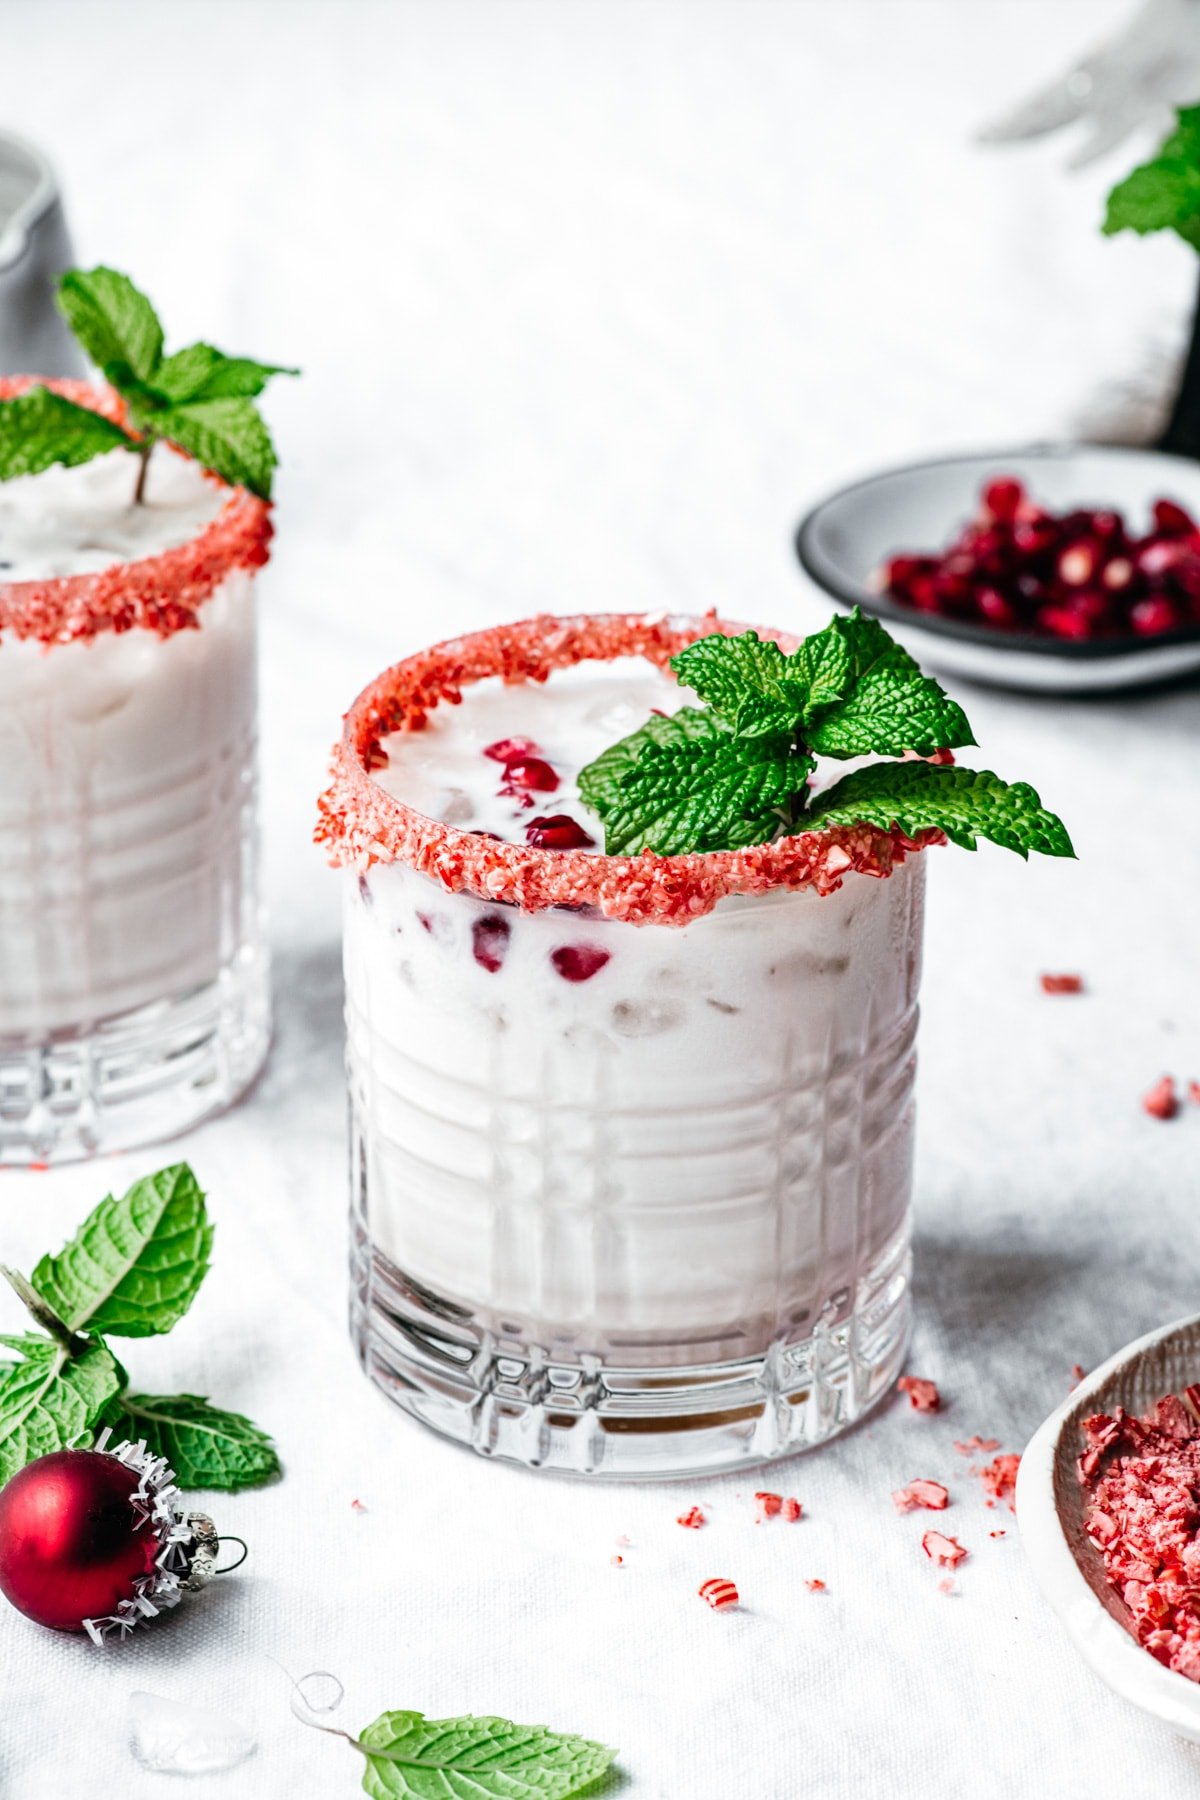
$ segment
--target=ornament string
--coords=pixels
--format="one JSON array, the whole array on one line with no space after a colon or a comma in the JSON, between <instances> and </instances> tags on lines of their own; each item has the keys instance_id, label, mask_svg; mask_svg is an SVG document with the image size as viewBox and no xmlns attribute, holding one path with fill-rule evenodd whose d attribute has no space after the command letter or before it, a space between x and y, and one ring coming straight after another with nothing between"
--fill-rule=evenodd
<instances>
[{"instance_id":1,"label":"ornament string","mask_svg":"<svg viewBox=\"0 0 1200 1800\"><path fill-rule=\"evenodd\" d=\"M271 1658L291 1683L290 1707L294 1717L306 1726L340 1738L349 1744L368 1760L410 1766L413 1758L395 1750L369 1747L351 1733L333 1724L323 1723L321 1715L329 1715L337 1710L345 1696L344 1684L329 1671L312 1671L296 1680L276 1658ZM332 1698L322 1701L304 1692L313 1683L329 1683L335 1691ZM437 1764L422 1764L423 1767L435 1768Z\"/></svg>"},{"instance_id":2,"label":"ornament string","mask_svg":"<svg viewBox=\"0 0 1200 1800\"><path fill-rule=\"evenodd\" d=\"M241 1546L241 1554L234 1562L213 1568L214 1576L230 1573L240 1567L247 1559L249 1552L249 1547L245 1540L233 1534L221 1534L217 1540L218 1544L233 1543Z\"/></svg>"}]
</instances>

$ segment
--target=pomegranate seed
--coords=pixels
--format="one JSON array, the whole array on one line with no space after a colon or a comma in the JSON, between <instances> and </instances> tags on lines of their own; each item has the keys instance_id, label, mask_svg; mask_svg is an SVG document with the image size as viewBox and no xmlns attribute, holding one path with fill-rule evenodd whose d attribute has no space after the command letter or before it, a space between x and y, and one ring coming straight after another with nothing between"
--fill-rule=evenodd
<instances>
[{"instance_id":1,"label":"pomegranate seed","mask_svg":"<svg viewBox=\"0 0 1200 1800\"><path fill-rule=\"evenodd\" d=\"M1090 623L1086 615L1070 608L1049 606L1042 608L1039 616L1041 624L1055 636L1078 640L1091 636Z\"/></svg>"},{"instance_id":2,"label":"pomegranate seed","mask_svg":"<svg viewBox=\"0 0 1200 1800\"><path fill-rule=\"evenodd\" d=\"M1160 1120L1169 1120L1174 1117L1178 1110L1178 1102L1173 1077L1164 1076L1143 1096L1142 1103L1143 1110L1151 1116Z\"/></svg>"},{"instance_id":3,"label":"pomegranate seed","mask_svg":"<svg viewBox=\"0 0 1200 1800\"><path fill-rule=\"evenodd\" d=\"M489 972L498 972L503 965L511 934L511 924L507 919L497 914L486 914L475 921L472 928L472 947L474 958L479 965Z\"/></svg>"},{"instance_id":4,"label":"pomegranate seed","mask_svg":"<svg viewBox=\"0 0 1200 1800\"><path fill-rule=\"evenodd\" d=\"M484 748L483 755L488 758L505 764L517 759L537 754L538 746L531 740L517 737L498 740Z\"/></svg>"},{"instance_id":5,"label":"pomegranate seed","mask_svg":"<svg viewBox=\"0 0 1200 1800\"><path fill-rule=\"evenodd\" d=\"M1189 555L1188 547L1177 539L1148 540L1138 547L1135 556L1136 566L1143 575L1153 580L1163 576Z\"/></svg>"},{"instance_id":6,"label":"pomegranate seed","mask_svg":"<svg viewBox=\"0 0 1200 1800\"><path fill-rule=\"evenodd\" d=\"M521 755L505 763L505 785L510 788L548 792L554 791L559 785L559 777L547 762L540 758Z\"/></svg>"},{"instance_id":7,"label":"pomegranate seed","mask_svg":"<svg viewBox=\"0 0 1200 1800\"><path fill-rule=\"evenodd\" d=\"M1137 601L1130 609L1129 617L1132 628L1141 635L1156 635L1173 629L1181 623L1179 611L1169 600L1161 597L1153 597Z\"/></svg>"},{"instance_id":8,"label":"pomegranate seed","mask_svg":"<svg viewBox=\"0 0 1200 1800\"><path fill-rule=\"evenodd\" d=\"M735 1607L739 1604L739 1595L735 1584L727 1578L710 1578L701 1584L698 1593L714 1610L723 1610Z\"/></svg>"},{"instance_id":9,"label":"pomegranate seed","mask_svg":"<svg viewBox=\"0 0 1200 1800\"><path fill-rule=\"evenodd\" d=\"M581 983L590 979L602 969L610 959L610 952L594 946L582 945L561 946L551 953L551 961L558 974L568 982Z\"/></svg>"},{"instance_id":10,"label":"pomegranate seed","mask_svg":"<svg viewBox=\"0 0 1200 1800\"><path fill-rule=\"evenodd\" d=\"M1128 587L1133 577L1134 569L1132 562L1126 556L1113 557L1101 571L1101 581L1104 587L1113 591L1121 591Z\"/></svg>"},{"instance_id":11,"label":"pomegranate seed","mask_svg":"<svg viewBox=\"0 0 1200 1800\"><path fill-rule=\"evenodd\" d=\"M1015 608L997 589L985 586L978 589L975 598L978 611L989 623L999 628L1012 628L1017 622L1017 613Z\"/></svg>"},{"instance_id":12,"label":"pomegranate seed","mask_svg":"<svg viewBox=\"0 0 1200 1800\"><path fill-rule=\"evenodd\" d=\"M1066 586L1083 587L1093 578L1099 559L1098 546L1085 540L1072 545L1060 554L1057 564L1058 577Z\"/></svg>"},{"instance_id":13,"label":"pomegranate seed","mask_svg":"<svg viewBox=\"0 0 1200 1800\"><path fill-rule=\"evenodd\" d=\"M1042 990L1049 995L1072 995L1082 993L1084 985L1082 977L1077 974L1043 974L1040 978Z\"/></svg>"},{"instance_id":14,"label":"pomegranate seed","mask_svg":"<svg viewBox=\"0 0 1200 1800\"><path fill-rule=\"evenodd\" d=\"M1176 503L1167 499L1160 499L1154 503L1153 510L1154 523L1158 531L1169 536L1184 535L1195 533L1197 526L1186 510Z\"/></svg>"},{"instance_id":15,"label":"pomegranate seed","mask_svg":"<svg viewBox=\"0 0 1200 1800\"><path fill-rule=\"evenodd\" d=\"M594 846L595 841L576 820L565 814L533 818L525 827L527 840L534 847L556 850L566 850L590 848Z\"/></svg>"},{"instance_id":16,"label":"pomegranate seed","mask_svg":"<svg viewBox=\"0 0 1200 1800\"><path fill-rule=\"evenodd\" d=\"M983 488L982 499L985 510L994 520L1013 521L1025 497L1023 485L1017 479L1009 477L998 477L988 482Z\"/></svg>"}]
</instances>

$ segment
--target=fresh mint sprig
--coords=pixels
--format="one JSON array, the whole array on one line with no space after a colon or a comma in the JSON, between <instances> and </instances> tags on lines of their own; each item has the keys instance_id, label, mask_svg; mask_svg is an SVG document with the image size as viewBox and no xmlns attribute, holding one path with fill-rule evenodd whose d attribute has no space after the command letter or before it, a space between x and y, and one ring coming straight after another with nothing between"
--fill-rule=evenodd
<instances>
[{"instance_id":1,"label":"fresh mint sprig","mask_svg":"<svg viewBox=\"0 0 1200 1800\"><path fill-rule=\"evenodd\" d=\"M269 1437L241 1415L221 1411L197 1396L128 1396L128 1377L101 1335L141 1337L168 1332L189 1309L209 1267L213 1233L202 1192L189 1166L180 1164L135 1183L123 1197L103 1199L60 1253L41 1258L30 1280L8 1269L2 1270L42 1331L0 1340L22 1360L0 1367L0 1485L37 1456L88 1441L105 1424L132 1440L145 1439L155 1453L167 1456L184 1487L232 1490L262 1483L279 1473L279 1460Z\"/></svg>"},{"instance_id":2,"label":"fresh mint sprig","mask_svg":"<svg viewBox=\"0 0 1200 1800\"><path fill-rule=\"evenodd\" d=\"M1025 783L1009 785L993 774L921 761L883 761L856 770L814 797L809 780L821 755L848 761L867 755L920 758L975 743L963 711L879 623L856 609L804 641L791 655L751 631L732 638L717 633L688 646L670 661L678 680L707 704L707 710L686 706L672 716L656 715L586 766L578 779L581 798L604 822L606 851L618 855L646 850L665 855L746 847L788 833L864 823L910 835L934 828L968 849L982 836L1020 854L1074 855L1066 829Z\"/></svg>"},{"instance_id":3,"label":"fresh mint sprig","mask_svg":"<svg viewBox=\"0 0 1200 1800\"><path fill-rule=\"evenodd\" d=\"M150 455L159 440L177 445L222 478L269 499L277 457L268 429L253 401L274 374L298 374L297 370L228 355L201 341L165 357L163 328L152 305L125 274L102 266L89 271L71 270L61 278L58 298L61 311L88 358L127 402L132 431L41 387L0 404L0 480L41 472L55 464L78 465L122 445L140 458L133 498L143 499Z\"/></svg>"},{"instance_id":4,"label":"fresh mint sprig","mask_svg":"<svg viewBox=\"0 0 1200 1800\"><path fill-rule=\"evenodd\" d=\"M1107 236L1127 229L1142 234L1170 228L1194 249L1200 250L1200 106L1178 109L1176 129L1167 136L1156 155L1136 168L1110 191L1102 231Z\"/></svg>"}]
</instances>

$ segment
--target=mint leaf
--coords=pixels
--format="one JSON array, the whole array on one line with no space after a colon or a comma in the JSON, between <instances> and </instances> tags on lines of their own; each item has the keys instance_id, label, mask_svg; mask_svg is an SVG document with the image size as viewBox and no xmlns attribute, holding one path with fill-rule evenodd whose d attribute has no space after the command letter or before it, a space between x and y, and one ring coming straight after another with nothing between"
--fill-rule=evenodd
<instances>
[{"instance_id":1,"label":"mint leaf","mask_svg":"<svg viewBox=\"0 0 1200 1800\"><path fill-rule=\"evenodd\" d=\"M1200 105L1178 110L1176 129L1167 137L1156 156L1138 167L1110 191L1102 231L1109 236L1127 228L1142 234L1163 229L1173 229L1192 247L1200 250Z\"/></svg>"},{"instance_id":2,"label":"mint leaf","mask_svg":"<svg viewBox=\"0 0 1200 1800\"><path fill-rule=\"evenodd\" d=\"M243 486L264 498L269 498L277 459L269 431L254 405L246 398L230 397L192 401L165 409L153 415L154 432L178 445L225 480Z\"/></svg>"},{"instance_id":3,"label":"mint leaf","mask_svg":"<svg viewBox=\"0 0 1200 1800\"><path fill-rule=\"evenodd\" d=\"M794 732L804 710L807 683L795 679L789 660L775 641L761 640L753 630L737 636L713 635L691 644L671 659L671 666L681 683L694 691L740 738L751 739L772 736L790 737Z\"/></svg>"},{"instance_id":4,"label":"mint leaf","mask_svg":"<svg viewBox=\"0 0 1200 1800\"><path fill-rule=\"evenodd\" d=\"M132 381L149 381L160 363L164 332L152 305L127 276L102 265L90 271L71 270L60 279L59 306L78 342L111 384L121 389Z\"/></svg>"},{"instance_id":5,"label":"mint leaf","mask_svg":"<svg viewBox=\"0 0 1200 1800\"><path fill-rule=\"evenodd\" d=\"M89 409L79 406L41 386L23 395L0 403L0 481L42 472L55 464L77 466L119 447L129 448L131 441L120 427Z\"/></svg>"},{"instance_id":6,"label":"mint leaf","mask_svg":"<svg viewBox=\"0 0 1200 1800\"><path fill-rule=\"evenodd\" d=\"M208 1269L213 1233L207 1218L204 1197L189 1166L181 1163L135 1183L121 1199L105 1197L58 1256L44 1256L31 1276L34 1287L72 1331L86 1327L119 1336L140 1337L169 1331L188 1310Z\"/></svg>"},{"instance_id":7,"label":"mint leaf","mask_svg":"<svg viewBox=\"0 0 1200 1800\"><path fill-rule=\"evenodd\" d=\"M813 760L767 741L737 739L710 714L694 714L673 733L644 745L635 765L625 773L603 811L606 850L612 855L648 849L662 855L738 847L765 841L780 827L784 806L803 788ZM699 731L699 720L707 720L707 730Z\"/></svg>"},{"instance_id":8,"label":"mint leaf","mask_svg":"<svg viewBox=\"0 0 1200 1800\"><path fill-rule=\"evenodd\" d=\"M152 1450L167 1459L184 1489L212 1489L233 1492L265 1483L280 1474L279 1458L269 1436L241 1414L220 1410L199 1396L181 1394L170 1396L126 1395L114 1400L102 1418L117 1437L136 1442L144 1438Z\"/></svg>"},{"instance_id":9,"label":"mint leaf","mask_svg":"<svg viewBox=\"0 0 1200 1800\"><path fill-rule=\"evenodd\" d=\"M809 703L805 713L804 736L813 751L841 759L871 754L898 756L910 751L922 755L975 742L963 711L875 619L867 618L856 608L848 617L835 619L827 631L807 640L795 655L812 674Z\"/></svg>"},{"instance_id":10,"label":"mint leaf","mask_svg":"<svg viewBox=\"0 0 1200 1800\"><path fill-rule=\"evenodd\" d=\"M0 1370L0 1486L33 1459L85 1440L106 1404L119 1392L123 1372L102 1341L90 1342L80 1354L72 1358L64 1346L35 1333L22 1336L0 1336L0 1343L18 1352L22 1360Z\"/></svg>"},{"instance_id":11,"label":"mint leaf","mask_svg":"<svg viewBox=\"0 0 1200 1800\"><path fill-rule=\"evenodd\" d=\"M385 1712L359 1735L359 1743L368 1756L362 1785L372 1800L427 1800L431 1796L454 1796L469 1800L567 1800L606 1773L616 1752L579 1736L555 1733L544 1727L521 1726L500 1718L471 1716L433 1721L414 1711Z\"/></svg>"},{"instance_id":12,"label":"mint leaf","mask_svg":"<svg viewBox=\"0 0 1200 1800\"><path fill-rule=\"evenodd\" d=\"M281 374L297 375L297 369L265 364L249 358L228 356L203 341L173 354L161 363L151 383L154 394L173 404L220 398L253 398L262 391L271 377Z\"/></svg>"},{"instance_id":13,"label":"mint leaf","mask_svg":"<svg viewBox=\"0 0 1200 1800\"><path fill-rule=\"evenodd\" d=\"M715 722L710 714L691 707L682 707L672 715L654 714L637 730L609 747L581 771L578 778L579 793L585 804L603 818L609 807L617 803L622 779L635 767L647 745L675 745L685 738L693 738L706 742L711 741Z\"/></svg>"},{"instance_id":14,"label":"mint leaf","mask_svg":"<svg viewBox=\"0 0 1200 1800\"><path fill-rule=\"evenodd\" d=\"M1031 852L1068 857L1075 855L1062 820L1042 807L1036 791L1026 783L1007 784L991 772L918 762L877 763L852 772L812 801L801 825L819 828L868 824L886 831L895 827L910 836L928 829L940 829L953 842L972 851L980 835L1025 857Z\"/></svg>"}]
</instances>

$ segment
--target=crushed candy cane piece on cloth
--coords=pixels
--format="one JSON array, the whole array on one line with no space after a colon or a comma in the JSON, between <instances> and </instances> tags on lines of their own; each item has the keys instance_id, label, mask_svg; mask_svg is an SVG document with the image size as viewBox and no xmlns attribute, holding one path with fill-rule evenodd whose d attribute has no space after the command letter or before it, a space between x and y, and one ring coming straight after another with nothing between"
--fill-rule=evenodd
<instances>
[{"instance_id":1,"label":"crushed candy cane piece on cloth","mask_svg":"<svg viewBox=\"0 0 1200 1800\"><path fill-rule=\"evenodd\" d=\"M922 1548L927 1556L940 1566L954 1568L968 1556L969 1552L954 1539L938 1531L927 1531L922 1538Z\"/></svg>"},{"instance_id":2,"label":"crushed candy cane piece on cloth","mask_svg":"<svg viewBox=\"0 0 1200 1800\"><path fill-rule=\"evenodd\" d=\"M1190 1080L1188 1084L1188 1097L1190 1102L1194 1104L1200 1104L1200 1081L1194 1080Z\"/></svg>"},{"instance_id":3,"label":"crushed candy cane piece on cloth","mask_svg":"<svg viewBox=\"0 0 1200 1800\"><path fill-rule=\"evenodd\" d=\"M1136 1638L1159 1662L1195 1682L1200 1678L1200 1428L1178 1395L1167 1395L1142 1419L1116 1409L1113 1415L1097 1414L1083 1422L1085 1450L1078 1464L1081 1483L1092 1490L1083 1529L1103 1561L1106 1578L1132 1613Z\"/></svg>"},{"instance_id":4,"label":"crushed candy cane piece on cloth","mask_svg":"<svg viewBox=\"0 0 1200 1800\"><path fill-rule=\"evenodd\" d=\"M713 1610L724 1610L736 1607L739 1603L739 1594L736 1585L727 1578L709 1578L698 1588L698 1594Z\"/></svg>"},{"instance_id":5,"label":"crushed candy cane piece on cloth","mask_svg":"<svg viewBox=\"0 0 1200 1800\"><path fill-rule=\"evenodd\" d=\"M935 1383L926 1379L905 1375L898 1380L897 1386L900 1391L908 1395L912 1407L919 1412L931 1413L940 1410L941 1400L939 1391Z\"/></svg>"},{"instance_id":6,"label":"crushed candy cane piece on cloth","mask_svg":"<svg viewBox=\"0 0 1200 1800\"><path fill-rule=\"evenodd\" d=\"M937 1584L939 1592L943 1594L952 1594L955 1590L955 1582L952 1576L948 1576L941 1579Z\"/></svg>"},{"instance_id":7,"label":"crushed candy cane piece on cloth","mask_svg":"<svg viewBox=\"0 0 1200 1800\"><path fill-rule=\"evenodd\" d=\"M800 1502L795 1498L790 1496L784 1499L782 1506L782 1517L787 1522L797 1522L802 1516L803 1510Z\"/></svg>"},{"instance_id":8,"label":"crushed candy cane piece on cloth","mask_svg":"<svg viewBox=\"0 0 1200 1800\"><path fill-rule=\"evenodd\" d=\"M707 1521L706 1516L699 1506L694 1505L685 1512L677 1517L676 1524L688 1529L698 1529L703 1527Z\"/></svg>"},{"instance_id":9,"label":"crushed candy cane piece on cloth","mask_svg":"<svg viewBox=\"0 0 1200 1800\"><path fill-rule=\"evenodd\" d=\"M1084 987L1083 978L1077 974L1047 974L1041 974L1040 981L1043 992L1049 995L1075 995L1081 993Z\"/></svg>"},{"instance_id":10,"label":"crushed candy cane piece on cloth","mask_svg":"<svg viewBox=\"0 0 1200 1800\"><path fill-rule=\"evenodd\" d=\"M957 1452L963 1455L969 1455L979 1452L993 1452L1000 1449L1000 1440L993 1438L983 1438L976 1435L971 1438L963 1441L955 1441L954 1447Z\"/></svg>"},{"instance_id":11,"label":"crushed candy cane piece on cloth","mask_svg":"<svg viewBox=\"0 0 1200 1800\"><path fill-rule=\"evenodd\" d=\"M1177 1114L1179 1104L1173 1078L1165 1074L1142 1098L1142 1108L1149 1115L1160 1120L1169 1120Z\"/></svg>"},{"instance_id":12,"label":"crushed candy cane piece on cloth","mask_svg":"<svg viewBox=\"0 0 1200 1800\"><path fill-rule=\"evenodd\" d=\"M826 1583L822 1580L818 1578L811 1578L806 1580L805 1585L809 1592L816 1593L822 1593L826 1591Z\"/></svg>"},{"instance_id":13,"label":"crushed candy cane piece on cloth","mask_svg":"<svg viewBox=\"0 0 1200 1800\"><path fill-rule=\"evenodd\" d=\"M918 1508L933 1510L944 1510L949 1502L948 1490L941 1484L931 1479L918 1478L892 1493L892 1501L902 1514Z\"/></svg>"},{"instance_id":14,"label":"crushed candy cane piece on cloth","mask_svg":"<svg viewBox=\"0 0 1200 1800\"><path fill-rule=\"evenodd\" d=\"M756 1492L754 1497L756 1509L756 1523L762 1523L779 1514L783 1505L783 1497L777 1493L769 1492Z\"/></svg>"},{"instance_id":15,"label":"crushed candy cane piece on cloth","mask_svg":"<svg viewBox=\"0 0 1200 1800\"><path fill-rule=\"evenodd\" d=\"M1013 1500L1020 1457L1014 1453L1006 1453L996 1457L992 1463L986 1465L977 1471L987 1493L995 1500Z\"/></svg>"}]
</instances>

